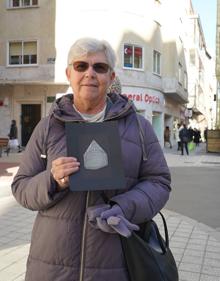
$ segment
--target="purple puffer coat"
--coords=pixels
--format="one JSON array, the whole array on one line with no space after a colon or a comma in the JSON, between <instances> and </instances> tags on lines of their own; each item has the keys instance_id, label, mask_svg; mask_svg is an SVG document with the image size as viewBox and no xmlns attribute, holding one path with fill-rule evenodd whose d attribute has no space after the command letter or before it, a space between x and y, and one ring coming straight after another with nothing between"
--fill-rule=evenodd
<instances>
[{"instance_id":1,"label":"purple puffer coat","mask_svg":"<svg viewBox=\"0 0 220 281\"><path fill-rule=\"evenodd\" d=\"M128 281L127 272L120 242L120 238L118 234L105 233L90 226L86 216L86 207L104 203L99 191L89 192L70 192L68 189L57 193L55 188L56 184L50 173L51 161L66 154L66 139L64 125L65 121L83 121L73 108L72 103L73 95L63 97L54 103L53 109L50 115L39 122L34 131L24 153L18 172L12 184L12 191L17 201L26 208L38 211L32 232L31 245L27 265L26 281ZM121 207L127 219L136 224L149 220L163 207L169 198L170 186L170 174L159 143L150 123L141 116L137 117L131 103L126 97L109 93L107 110L105 121L112 120L118 120L122 151L124 169L126 178L126 191L109 191L105 194ZM46 152L47 160L41 158Z\"/></svg>"}]
</instances>

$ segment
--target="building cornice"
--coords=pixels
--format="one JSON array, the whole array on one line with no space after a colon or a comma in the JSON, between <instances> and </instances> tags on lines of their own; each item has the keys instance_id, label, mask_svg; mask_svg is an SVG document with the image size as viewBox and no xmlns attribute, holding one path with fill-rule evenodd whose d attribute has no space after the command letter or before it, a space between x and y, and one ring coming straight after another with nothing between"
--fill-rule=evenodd
<instances>
[{"instance_id":1,"label":"building cornice","mask_svg":"<svg viewBox=\"0 0 220 281\"><path fill-rule=\"evenodd\" d=\"M64 81L51 81L35 80L30 81L22 80L0 80L0 85L63 85L68 86L69 84L68 82Z\"/></svg>"}]
</instances>

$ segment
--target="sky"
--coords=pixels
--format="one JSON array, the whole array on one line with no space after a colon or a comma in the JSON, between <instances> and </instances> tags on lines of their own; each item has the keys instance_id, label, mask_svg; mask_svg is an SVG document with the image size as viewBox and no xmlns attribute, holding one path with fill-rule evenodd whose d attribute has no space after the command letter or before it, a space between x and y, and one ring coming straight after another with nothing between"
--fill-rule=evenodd
<instances>
[{"instance_id":1,"label":"sky","mask_svg":"<svg viewBox=\"0 0 220 281\"><path fill-rule=\"evenodd\" d=\"M192 0L193 7L195 12L199 14L202 25L203 32L205 37L206 44L208 52L213 56L215 55L216 27L217 7L217 0Z\"/></svg>"}]
</instances>

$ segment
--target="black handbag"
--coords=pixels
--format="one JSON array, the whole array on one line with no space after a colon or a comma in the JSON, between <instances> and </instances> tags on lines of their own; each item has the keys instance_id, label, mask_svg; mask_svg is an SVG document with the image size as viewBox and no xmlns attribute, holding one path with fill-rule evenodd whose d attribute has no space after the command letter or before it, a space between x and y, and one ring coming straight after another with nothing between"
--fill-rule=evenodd
<instances>
[{"instance_id":1,"label":"black handbag","mask_svg":"<svg viewBox=\"0 0 220 281\"><path fill-rule=\"evenodd\" d=\"M139 226L141 230L133 232L131 236L128 238L121 236L121 241L125 259L130 279L130 281L179 281L178 272L175 260L169 247L169 239L167 225L164 216L160 213L163 222L165 237L165 239L161 236L157 225L155 221L151 220Z\"/></svg>"}]
</instances>

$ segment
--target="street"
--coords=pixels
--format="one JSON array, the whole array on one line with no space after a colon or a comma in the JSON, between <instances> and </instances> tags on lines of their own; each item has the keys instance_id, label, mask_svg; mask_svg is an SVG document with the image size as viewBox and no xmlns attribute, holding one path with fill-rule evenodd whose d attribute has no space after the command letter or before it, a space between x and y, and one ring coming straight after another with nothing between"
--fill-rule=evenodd
<instances>
[{"instance_id":1,"label":"street","mask_svg":"<svg viewBox=\"0 0 220 281\"><path fill-rule=\"evenodd\" d=\"M192 218L212 227L220 230L220 162L220 156L219 159L219 164L213 164L213 167L171 167L172 183L172 188L173 188L170 199L166 207L170 210L180 213Z\"/></svg>"},{"instance_id":2,"label":"street","mask_svg":"<svg viewBox=\"0 0 220 281\"><path fill-rule=\"evenodd\" d=\"M171 171L172 177L172 191L170 199L165 207L162 211L166 218L169 232L170 242L170 246L176 261L179 271L179 281L220 281L220 220L219 216L220 210L220 196L219 185L220 155L205 153L204 144L188 156L182 156L178 154L175 147L172 149L164 149L165 156ZM36 212L25 209L18 205L11 194L10 185L13 176L17 170L20 160L21 154L12 154L8 157L0 158L0 281L24 281L26 268L26 264L30 243L31 232ZM156 215L157 224L161 227L161 218Z\"/></svg>"},{"instance_id":3,"label":"street","mask_svg":"<svg viewBox=\"0 0 220 281\"><path fill-rule=\"evenodd\" d=\"M172 182L172 190L170 198L166 206L167 209L180 213L218 230L220 229L220 185L220 154L212 153L206 153L206 145L203 143L187 156L188 155L180 156L175 147L170 151L167 147L164 151L171 172Z\"/></svg>"}]
</instances>

